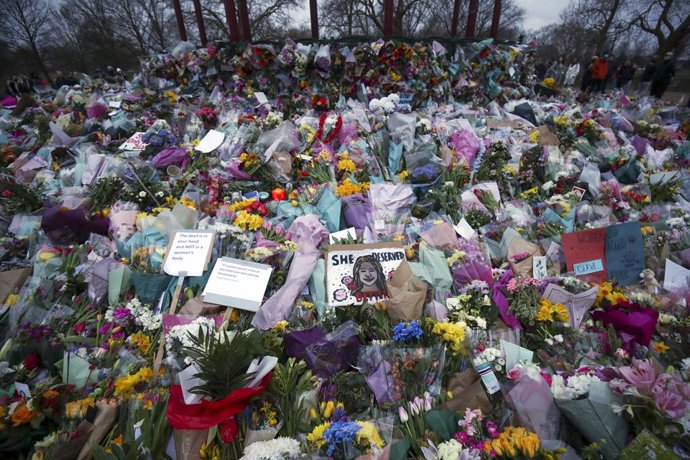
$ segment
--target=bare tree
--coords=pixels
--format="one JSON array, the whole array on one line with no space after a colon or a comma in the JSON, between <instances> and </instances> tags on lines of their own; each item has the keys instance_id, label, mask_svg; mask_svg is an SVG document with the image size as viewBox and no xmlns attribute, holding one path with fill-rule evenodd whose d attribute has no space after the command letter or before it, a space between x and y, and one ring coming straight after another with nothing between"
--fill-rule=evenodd
<instances>
[{"instance_id":1,"label":"bare tree","mask_svg":"<svg viewBox=\"0 0 690 460\"><path fill-rule=\"evenodd\" d=\"M649 0L644 2L633 2L630 7L631 23L645 32L652 35L657 43L657 53L662 54L672 51L677 55L681 53L690 33L690 3L686 0Z\"/></svg>"},{"instance_id":2,"label":"bare tree","mask_svg":"<svg viewBox=\"0 0 690 460\"><path fill-rule=\"evenodd\" d=\"M9 46L17 50L27 51L31 56L43 75L52 85L52 79L48 71L45 49L51 39L53 11L51 4L44 0L2 0L2 14L0 18L0 33Z\"/></svg>"},{"instance_id":3,"label":"bare tree","mask_svg":"<svg viewBox=\"0 0 690 460\"><path fill-rule=\"evenodd\" d=\"M300 0L255 0L247 3L250 22L250 28L253 40L268 40L287 37L287 31L296 26L290 13L300 5ZM229 40L230 36L226 17L222 2L205 2L202 6L207 20L207 32L210 39Z\"/></svg>"}]
</instances>

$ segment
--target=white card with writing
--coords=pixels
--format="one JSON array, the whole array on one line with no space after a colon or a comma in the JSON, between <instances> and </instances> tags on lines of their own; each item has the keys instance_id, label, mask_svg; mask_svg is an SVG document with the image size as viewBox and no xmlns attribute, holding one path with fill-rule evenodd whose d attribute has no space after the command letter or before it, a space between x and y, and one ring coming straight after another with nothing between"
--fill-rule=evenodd
<instances>
[{"instance_id":1,"label":"white card with writing","mask_svg":"<svg viewBox=\"0 0 690 460\"><path fill-rule=\"evenodd\" d=\"M266 104L268 103L268 99L264 93L262 92L255 92L254 94L256 98L260 105Z\"/></svg>"},{"instance_id":2,"label":"white card with writing","mask_svg":"<svg viewBox=\"0 0 690 460\"><path fill-rule=\"evenodd\" d=\"M225 134L223 132L214 130L210 130L194 149L203 153L209 153L218 148L223 142L225 138Z\"/></svg>"},{"instance_id":3,"label":"white card with writing","mask_svg":"<svg viewBox=\"0 0 690 460\"><path fill-rule=\"evenodd\" d=\"M121 107L122 101L109 101L107 105L111 108L119 109Z\"/></svg>"},{"instance_id":4,"label":"white card with writing","mask_svg":"<svg viewBox=\"0 0 690 460\"><path fill-rule=\"evenodd\" d=\"M547 260L546 256L533 256L533 278L539 279L543 279L548 276L547 271L547 266L546 262Z\"/></svg>"},{"instance_id":5,"label":"white card with writing","mask_svg":"<svg viewBox=\"0 0 690 460\"><path fill-rule=\"evenodd\" d=\"M215 232L204 230L180 230L175 233L167 253L163 268L166 274L173 276L180 276L180 273L186 272L184 276L201 276L207 267L214 240Z\"/></svg>"},{"instance_id":6,"label":"white card with writing","mask_svg":"<svg viewBox=\"0 0 690 460\"><path fill-rule=\"evenodd\" d=\"M203 293L204 301L208 303L212 303L241 309L256 312L261 305L263 298L272 270L272 266L232 258L224 257L217 260Z\"/></svg>"},{"instance_id":7,"label":"white card with writing","mask_svg":"<svg viewBox=\"0 0 690 460\"><path fill-rule=\"evenodd\" d=\"M29 399L31 398L31 393L28 385L24 383L16 382L15 383L15 388L18 394L23 397Z\"/></svg>"},{"instance_id":8,"label":"white card with writing","mask_svg":"<svg viewBox=\"0 0 690 460\"><path fill-rule=\"evenodd\" d=\"M682 266L666 258L664 281L663 286L665 290L687 289L690 285L690 271Z\"/></svg>"},{"instance_id":9,"label":"white card with writing","mask_svg":"<svg viewBox=\"0 0 690 460\"><path fill-rule=\"evenodd\" d=\"M145 149L147 145L142 139L145 133L143 132L137 132L132 135L129 139L119 146L119 150L136 151L140 151Z\"/></svg>"},{"instance_id":10,"label":"white card with writing","mask_svg":"<svg viewBox=\"0 0 690 460\"><path fill-rule=\"evenodd\" d=\"M471 227L464 217L463 217L458 224L454 226L456 233L467 240L470 240L474 238L476 234L475 230Z\"/></svg>"}]
</instances>

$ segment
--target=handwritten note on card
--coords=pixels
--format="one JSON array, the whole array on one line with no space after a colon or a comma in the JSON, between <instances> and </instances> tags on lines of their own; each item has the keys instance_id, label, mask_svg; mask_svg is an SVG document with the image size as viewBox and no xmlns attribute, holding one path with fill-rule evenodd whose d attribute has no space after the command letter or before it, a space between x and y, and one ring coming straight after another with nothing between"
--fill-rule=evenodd
<instances>
[{"instance_id":1,"label":"handwritten note on card","mask_svg":"<svg viewBox=\"0 0 690 460\"><path fill-rule=\"evenodd\" d=\"M263 298L272 270L271 266L238 259L224 257L217 260L203 293L204 302L213 303L256 312L261 305Z\"/></svg>"},{"instance_id":2,"label":"handwritten note on card","mask_svg":"<svg viewBox=\"0 0 690 460\"><path fill-rule=\"evenodd\" d=\"M172 276L180 276L180 273L185 273L185 276L201 276L206 269L209 261L215 234L213 231L196 231L190 230L176 232L173 238L164 263L164 272Z\"/></svg>"}]
</instances>

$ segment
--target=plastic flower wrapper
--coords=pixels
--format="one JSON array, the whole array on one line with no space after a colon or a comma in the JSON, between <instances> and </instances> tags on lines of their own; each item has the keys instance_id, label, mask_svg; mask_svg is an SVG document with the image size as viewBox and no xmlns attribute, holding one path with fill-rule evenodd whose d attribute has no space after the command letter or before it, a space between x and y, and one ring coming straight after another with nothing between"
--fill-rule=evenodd
<instances>
[{"instance_id":1,"label":"plastic flower wrapper","mask_svg":"<svg viewBox=\"0 0 690 460\"><path fill-rule=\"evenodd\" d=\"M136 230L136 222L139 212L138 205L131 203L118 201L112 206L109 214L110 222L110 231L116 240L127 241Z\"/></svg>"},{"instance_id":2,"label":"plastic flower wrapper","mask_svg":"<svg viewBox=\"0 0 690 460\"><path fill-rule=\"evenodd\" d=\"M357 361L360 349L360 343L358 335L356 322L348 321L340 326L330 333L310 344L306 348L305 362L314 374L323 378L330 378L338 372L345 369Z\"/></svg>"},{"instance_id":3,"label":"plastic flower wrapper","mask_svg":"<svg viewBox=\"0 0 690 460\"><path fill-rule=\"evenodd\" d=\"M320 257L318 246L328 238L328 230L320 223L314 214L296 219L285 236L297 245L297 249L295 253L289 270L284 285L263 304L252 321L253 325L262 330L270 329L279 321L286 319L289 315L294 301L307 283Z\"/></svg>"},{"instance_id":4,"label":"plastic flower wrapper","mask_svg":"<svg viewBox=\"0 0 690 460\"><path fill-rule=\"evenodd\" d=\"M450 292L453 281L445 256L443 252L432 248L425 244L421 244L419 248L419 263L409 263L413 272L435 290L435 297L439 299L445 299ZM423 267L424 274L418 271L419 264Z\"/></svg>"},{"instance_id":5,"label":"plastic flower wrapper","mask_svg":"<svg viewBox=\"0 0 690 460\"><path fill-rule=\"evenodd\" d=\"M427 225L425 224L419 234L422 239L433 249L451 252L455 250L459 249L458 238L455 230L449 222L445 221L439 222L435 221Z\"/></svg>"},{"instance_id":6,"label":"plastic flower wrapper","mask_svg":"<svg viewBox=\"0 0 690 460\"><path fill-rule=\"evenodd\" d=\"M605 227L609 225L609 223L615 222L615 218L611 217L611 209L604 206L599 206L585 203L578 207L577 214L577 222L583 226L586 224L593 228Z\"/></svg>"},{"instance_id":7,"label":"plastic flower wrapper","mask_svg":"<svg viewBox=\"0 0 690 460\"><path fill-rule=\"evenodd\" d=\"M383 223L397 223L409 220L411 209L416 199L409 185L401 184L384 183L382 184L372 184L369 191L372 208L372 219L375 221L383 221Z\"/></svg>"},{"instance_id":8,"label":"plastic flower wrapper","mask_svg":"<svg viewBox=\"0 0 690 460\"><path fill-rule=\"evenodd\" d=\"M508 404L515 409L525 427L536 432L540 438L549 440L558 439L560 413L554 402L552 394L548 384L540 374L538 368L532 364L519 364L506 373L511 382L503 386L502 390Z\"/></svg>"},{"instance_id":9,"label":"plastic flower wrapper","mask_svg":"<svg viewBox=\"0 0 690 460\"><path fill-rule=\"evenodd\" d=\"M394 343L379 345L370 345L363 348L358 360L357 368L364 376L376 399L378 404L395 404L403 400L410 400L427 391L433 396L437 396L441 390L446 351L444 344L439 344L429 347L401 347Z\"/></svg>"},{"instance_id":10,"label":"plastic flower wrapper","mask_svg":"<svg viewBox=\"0 0 690 460\"><path fill-rule=\"evenodd\" d=\"M539 245L532 243L521 238L514 238L511 242L508 251L508 258L513 272L519 275L530 277L532 276L533 260L533 256L540 256L543 254Z\"/></svg>"},{"instance_id":11,"label":"plastic flower wrapper","mask_svg":"<svg viewBox=\"0 0 690 460\"><path fill-rule=\"evenodd\" d=\"M349 421L345 419L321 424L316 426L307 436L308 447L314 450L313 458L320 458L324 454L329 457L338 460L349 460L360 459L365 460L384 459L388 458L385 439L390 440L392 428L392 419L383 419L375 421ZM384 436L378 431L385 431Z\"/></svg>"},{"instance_id":12,"label":"plastic flower wrapper","mask_svg":"<svg viewBox=\"0 0 690 460\"><path fill-rule=\"evenodd\" d=\"M330 232L336 232L340 229L341 211L342 201L334 195L335 194L330 186L324 186L324 187L318 202L316 205L316 209L324 220L326 221L326 226Z\"/></svg>"},{"instance_id":13,"label":"plastic flower wrapper","mask_svg":"<svg viewBox=\"0 0 690 460\"><path fill-rule=\"evenodd\" d=\"M348 227L353 227L357 230L357 234L360 235L370 226L370 217L372 213L372 205L370 199L360 194L354 194L342 197L342 211L345 222Z\"/></svg>"},{"instance_id":14,"label":"plastic flower wrapper","mask_svg":"<svg viewBox=\"0 0 690 460\"><path fill-rule=\"evenodd\" d=\"M554 400L559 409L568 419L585 437L590 442L600 442L603 438L605 441L602 447L602 452L607 459L614 459L618 457L626 442L628 430L628 423L620 414L616 414L612 408L614 404L620 403L620 399L614 396L606 383L593 376L594 380L589 384L584 398L563 398L561 394L554 392ZM561 376L552 376L552 389L557 381L562 380Z\"/></svg>"},{"instance_id":15,"label":"plastic flower wrapper","mask_svg":"<svg viewBox=\"0 0 690 460\"><path fill-rule=\"evenodd\" d=\"M404 154L410 181L413 185L413 189L419 193L424 193L429 190L432 186L437 185L446 167L442 160L435 155L436 147L432 144L427 144L419 146L412 152Z\"/></svg>"},{"instance_id":16,"label":"plastic flower wrapper","mask_svg":"<svg viewBox=\"0 0 690 460\"><path fill-rule=\"evenodd\" d=\"M103 217L95 217L89 218L85 209L81 208L70 210L64 210L59 206L52 206L45 209L41 223L41 227L55 244L67 244L74 241L82 243L88 239L91 233L96 233L105 235L108 232L109 220Z\"/></svg>"},{"instance_id":17,"label":"plastic flower wrapper","mask_svg":"<svg viewBox=\"0 0 690 460\"><path fill-rule=\"evenodd\" d=\"M475 135L473 131L464 128L463 130L453 133L448 140L448 146L452 148L457 154L465 158L468 164L471 164L474 159L476 154L481 150L481 140Z\"/></svg>"}]
</instances>

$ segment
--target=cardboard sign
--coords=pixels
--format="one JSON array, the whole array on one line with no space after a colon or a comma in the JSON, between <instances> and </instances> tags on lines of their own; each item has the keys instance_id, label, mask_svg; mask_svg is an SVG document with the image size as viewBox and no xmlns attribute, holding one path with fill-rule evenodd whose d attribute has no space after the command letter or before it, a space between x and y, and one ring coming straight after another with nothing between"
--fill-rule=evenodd
<instances>
[{"instance_id":1,"label":"cardboard sign","mask_svg":"<svg viewBox=\"0 0 690 460\"><path fill-rule=\"evenodd\" d=\"M346 245L332 245L326 256L327 288L328 304L332 306L355 305L389 299L386 282L405 258L405 251L400 243L378 243L376 244Z\"/></svg>"},{"instance_id":2,"label":"cardboard sign","mask_svg":"<svg viewBox=\"0 0 690 460\"><path fill-rule=\"evenodd\" d=\"M132 135L129 139L119 146L119 150L136 151L141 151L145 149L148 144L144 143L142 139L145 133L143 132L137 132Z\"/></svg>"},{"instance_id":3,"label":"cardboard sign","mask_svg":"<svg viewBox=\"0 0 690 460\"><path fill-rule=\"evenodd\" d=\"M610 226L606 228L606 243L605 247L606 255L606 262L608 273L608 278L617 280L621 286L626 286L639 283L639 274L646 268L641 227L639 222L629 222L621 224Z\"/></svg>"},{"instance_id":4,"label":"cardboard sign","mask_svg":"<svg viewBox=\"0 0 690 460\"><path fill-rule=\"evenodd\" d=\"M584 281L592 283L598 283L605 282L607 279L605 250L606 244L606 228L595 229L562 234L562 242L566 263L567 269Z\"/></svg>"},{"instance_id":5,"label":"cardboard sign","mask_svg":"<svg viewBox=\"0 0 690 460\"><path fill-rule=\"evenodd\" d=\"M272 266L238 259L224 257L217 260L203 293L204 302L217 304L241 309L256 312L261 305L263 298L272 270Z\"/></svg>"},{"instance_id":6,"label":"cardboard sign","mask_svg":"<svg viewBox=\"0 0 690 460\"><path fill-rule=\"evenodd\" d=\"M166 274L173 276L180 276L180 272L184 272L186 276L201 276L208 267L214 240L215 232L204 230L182 230L176 232L169 246L164 263L163 268Z\"/></svg>"}]
</instances>

